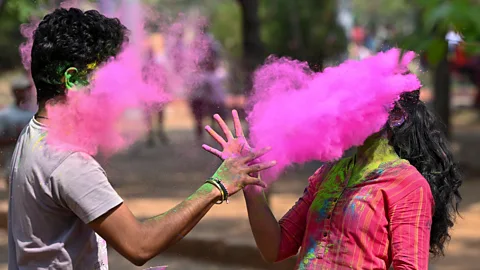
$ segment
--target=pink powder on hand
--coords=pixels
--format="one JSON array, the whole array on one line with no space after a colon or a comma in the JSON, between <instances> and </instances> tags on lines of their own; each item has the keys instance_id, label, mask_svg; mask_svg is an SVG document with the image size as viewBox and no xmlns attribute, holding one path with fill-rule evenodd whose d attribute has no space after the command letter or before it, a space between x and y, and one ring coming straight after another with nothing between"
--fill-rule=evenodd
<instances>
[{"instance_id":1,"label":"pink powder on hand","mask_svg":"<svg viewBox=\"0 0 480 270\"><path fill-rule=\"evenodd\" d=\"M414 74L402 75L407 70L407 66L416 55L412 52L406 53L400 62L400 50L394 49L360 61L348 61L337 67L327 68L321 73L314 73L309 70L307 64L285 59L274 59L259 69L255 74L254 83L253 107L248 116L251 143L257 148L271 146L273 150L264 156L262 160L276 160L278 165L266 171L264 176L267 181L271 181L287 167L295 163L300 164L313 160L332 161L341 158L344 152L351 147L361 145L371 135L379 131L385 126L389 112L401 93L419 89L422 85Z\"/></svg>"}]
</instances>

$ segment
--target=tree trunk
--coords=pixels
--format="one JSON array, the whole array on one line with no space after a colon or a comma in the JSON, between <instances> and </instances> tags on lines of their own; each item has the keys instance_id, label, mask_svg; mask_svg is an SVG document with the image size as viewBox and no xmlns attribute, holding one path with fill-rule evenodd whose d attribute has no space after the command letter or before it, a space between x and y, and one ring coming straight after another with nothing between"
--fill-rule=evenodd
<instances>
[{"instance_id":1,"label":"tree trunk","mask_svg":"<svg viewBox=\"0 0 480 270\"><path fill-rule=\"evenodd\" d=\"M1 15L3 11L6 6L6 4L7 0L0 0L0 15Z\"/></svg>"},{"instance_id":2,"label":"tree trunk","mask_svg":"<svg viewBox=\"0 0 480 270\"><path fill-rule=\"evenodd\" d=\"M264 48L260 36L260 24L258 14L258 10L259 0L237 0L241 7L242 11L242 21L243 43L243 67L245 74L245 92L248 94L252 87L252 82L251 77L252 73L259 64L262 63L264 56Z\"/></svg>"},{"instance_id":3,"label":"tree trunk","mask_svg":"<svg viewBox=\"0 0 480 270\"><path fill-rule=\"evenodd\" d=\"M447 55L442 59L434 69L433 75L434 97L434 108L441 120L445 125L445 131L449 139L450 137L450 97L451 79Z\"/></svg>"},{"instance_id":4,"label":"tree trunk","mask_svg":"<svg viewBox=\"0 0 480 270\"><path fill-rule=\"evenodd\" d=\"M296 53L299 57L299 59L304 60L305 49L304 40L300 23L299 9L297 1L289 1L289 3L291 10L289 13L290 17L290 21L292 34L292 48Z\"/></svg>"}]
</instances>

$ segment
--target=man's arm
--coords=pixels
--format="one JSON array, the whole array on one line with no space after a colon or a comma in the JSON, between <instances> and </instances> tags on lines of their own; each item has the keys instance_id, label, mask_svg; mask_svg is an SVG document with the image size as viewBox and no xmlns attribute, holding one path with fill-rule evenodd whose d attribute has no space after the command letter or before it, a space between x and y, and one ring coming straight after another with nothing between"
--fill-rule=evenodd
<instances>
[{"instance_id":1,"label":"man's arm","mask_svg":"<svg viewBox=\"0 0 480 270\"><path fill-rule=\"evenodd\" d=\"M163 214L140 223L124 203L88 224L114 248L131 262L138 266L142 265L178 241L194 227L220 197L220 191L212 185L208 184L204 184L194 193L188 198L167 212Z\"/></svg>"},{"instance_id":2,"label":"man's arm","mask_svg":"<svg viewBox=\"0 0 480 270\"><path fill-rule=\"evenodd\" d=\"M220 189L209 183L205 183L193 194L174 208L163 214L140 223L133 215L126 205L121 204L97 218L87 223L101 236L120 253L136 265L140 266L178 241L195 226L221 196ZM227 191L229 195L233 195L247 185L257 185L265 187L265 184L258 179L248 175L264 170L273 166L276 162L269 162L251 165L246 165L263 154L268 150L264 149L244 157L227 159L219 168L212 178L219 180ZM77 211L79 216L85 220L84 211ZM75 201L69 200L74 202L71 207L75 209ZM94 193L92 198L97 197Z\"/></svg>"}]
</instances>

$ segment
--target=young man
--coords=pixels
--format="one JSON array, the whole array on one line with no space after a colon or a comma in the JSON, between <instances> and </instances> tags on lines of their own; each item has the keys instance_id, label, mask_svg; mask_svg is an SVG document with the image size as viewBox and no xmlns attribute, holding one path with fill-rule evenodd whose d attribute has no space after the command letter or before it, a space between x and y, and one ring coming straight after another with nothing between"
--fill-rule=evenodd
<instances>
[{"instance_id":1,"label":"young man","mask_svg":"<svg viewBox=\"0 0 480 270\"><path fill-rule=\"evenodd\" d=\"M29 79L25 75L21 75L12 80L11 88L14 100L12 104L0 110L0 148L1 152L0 155L2 175L5 179L8 179L10 172L10 162L17 139L23 129L33 117L34 113L29 106L29 102L32 85Z\"/></svg>"},{"instance_id":2,"label":"young man","mask_svg":"<svg viewBox=\"0 0 480 270\"><path fill-rule=\"evenodd\" d=\"M99 64L118 54L126 40L127 29L116 19L107 18L96 11L83 12L78 9L58 9L46 16L35 31L32 52L31 72L37 90L38 112L22 133L17 143L12 161L9 213L9 270L24 269L108 269L106 242L136 265L142 265L178 241L189 232L217 201L223 201L247 185L265 185L259 180L248 175L273 166L274 162L265 163L249 166L250 162L263 154L266 150L253 153L246 157L232 158L222 164L215 174L187 199L172 209L144 222L139 222L112 187L103 170L93 157L81 152L58 152L44 141L48 133L48 112L45 105L64 101L71 86L87 84L92 70L88 68L94 63Z\"/></svg>"}]
</instances>

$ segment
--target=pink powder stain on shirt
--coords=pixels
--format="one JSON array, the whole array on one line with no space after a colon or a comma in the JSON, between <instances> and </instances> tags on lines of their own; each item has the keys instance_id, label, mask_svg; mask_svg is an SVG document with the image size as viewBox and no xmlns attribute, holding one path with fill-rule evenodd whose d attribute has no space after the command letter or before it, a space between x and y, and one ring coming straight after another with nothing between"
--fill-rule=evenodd
<instances>
[{"instance_id":1,"label":"pink powder stain on shirt","mask_svg":"<svg viewBox=\"0 0 480 270\"><path fill-rule=\"evenodd\" d=\"M419 89L422 85L414 74L402 75L407 70L407 66L416 55L412 52L406 53L399 64L400 50L393 49L385 53L381 53L361 61L348 61L336 67L328 68L321 73L314 73L309 70L307 64L285 59L274 59L259 69L255 74L254 85L253 107L248 116L250 127L252 144L259 148L271 145L272 151L263 156L263 160L276 160L278 164L263 175L266 180L271 181L292 164L301 164L312 160L329 161L340 159L346 149L362 144L371 135L381 130L387 122L389 112L401 93Z\"/></svg>"}]
</instances>

